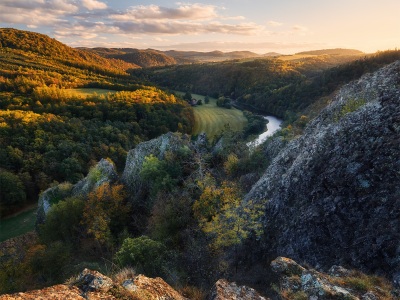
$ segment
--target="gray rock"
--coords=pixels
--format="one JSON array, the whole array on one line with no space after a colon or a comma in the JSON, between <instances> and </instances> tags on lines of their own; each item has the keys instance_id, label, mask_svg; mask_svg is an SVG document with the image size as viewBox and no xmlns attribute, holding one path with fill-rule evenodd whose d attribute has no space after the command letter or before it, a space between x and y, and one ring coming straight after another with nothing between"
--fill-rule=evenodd
<instances>
[{"instance_id":1,"label":"gray rock","mask_svg":"<svg viewBox=\"0 0 400 300\"><path fill-rule=\"evenodd\" d=\"M262 297L258 292L251 288L246 286L239 286L234 282L229 282L224 279L220 279L214 285L208 298L208 300L264 300L267 298Z\"/></svg>"},{"instance_id":2,"label":"gray rock","mask_svg":"<svg viewBox=\"0 0 400 300\"><path fill-rule=\"evenodd\" d=\"M112 162L106 159L102 159L92 168L91 168L87 176L83 179L74 185L73 191L73 195L87 195L98 187L107 182L111 183L117 181L118 177L115 166Z\"/></svg>"},{"instance_id":3,"label":"gray rock","mask_svg":"<svg viewBox=\"0 0 400 300\"><path fill-rule=\"evenodd\" d=\"M101 159L89 172L89 174L83 179L74 185L67 183L62 183L48 189L39 196L36 221L36 225L45 223L46 217L52 206L58 203L59 201L71 196L84 196L86 195L101 185L106 182L113 182L117 180L118 176L115 169L115 165L107 159Z\"/></svg>"},{"instance_id":4,"label":"gray rock","mask_svg":"<svg viewBox=\"0 0 400 300\"><path fill-rule=\"evenodd\" d=\"M146 156L153 155L161 160L167 151L176 151L186 146L190 146L190 140L188 136L175 133L167 133L149 141L141 143L135 148L129 151L128 153L124 171L121 179L130 191L135 194L140 194L143 183L140 179L140 172Z\"/></svg>"},{"instance_id":5,"label":"gray rock","mask_svg":"<svg viewBox=\"0 0 400 300\"><path fill-rule=\"evenodd\" d=\"M113 285L113 281L108 277L96 271L93 271L88 269L84 269L78 276L75 281L74 285L80 288L84 293L89 292L97 291L106 292L111 289Z\"/></svg>"},{"instance_id":6,"label":"gray rock","mask_svg":"<svg viewBox=\"0 0 400 300\"><path fill-rule=\"evenodd\" d=\"M365 293L363 296L362 294L361 300L377 300L379 299L375 294L371 292L369 292Z\"/></svg>"},{"instance_id":7,"label":"gray rock","mask_svg":"<svg viewBox=\"0 0 400 300\"><path fill-rule=\"evenodd\" d=\"M400 158L400 60L372 74L367 74L357 81L345 86L338 92L329 106L321 112L319 116L308 124L302 136L288 143L274 158L264 174L244 199L267 204L264 221L265 247L271 255L289 256L298 261L303 261L315 266L327 268L335 264L342 265L350 265L355 268L390 274L400 269L399 251L400 243L398 236L400 229Z\"/></svg>"},{"instance_id":8,"label":"gray rock","mask_svg":"<svg viewBox=\"0 0 400 300\"><path fill-rule=\"evenodd\" d=\"M38 207L37 211L36 224L37 225L45 223L46 217L52 205L57 204L61 200L67 197L72 195L72 191L73 185L69 183L63 183L56 186L49 188L40 194L38 202Z\"/></svg>"},{"instance_id":9,"label":"gray rock","mask_svg":"<svg viewBox=\"0 0 400 300\"><path fill-rule=\"evenodd\" d=\"M350 276L351 272L351 271L341 266L334 265L329 269L328 273L330 276L339 277L343 277Z\"/></svg>"}]
</instances>

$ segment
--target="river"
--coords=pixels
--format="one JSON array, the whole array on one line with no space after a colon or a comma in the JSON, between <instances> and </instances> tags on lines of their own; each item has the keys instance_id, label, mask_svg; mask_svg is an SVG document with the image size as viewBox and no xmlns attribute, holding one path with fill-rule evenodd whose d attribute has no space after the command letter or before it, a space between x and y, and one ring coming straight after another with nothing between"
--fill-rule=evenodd
<instances>
[{"instance_id":1,"label":"river","mask_svg":"<svg viewBox=\"0 0 400 300\"><path fill-rule=\"evenodd\" d=\"M281 128L281 126L282 120L277 118L273 116L264 116L264 118L268 120L267 126L267 130L258 136L254 141L247 143L248 146L255 147L263 143L268 137L272 135Z\"/></svg>"}]
</instances>

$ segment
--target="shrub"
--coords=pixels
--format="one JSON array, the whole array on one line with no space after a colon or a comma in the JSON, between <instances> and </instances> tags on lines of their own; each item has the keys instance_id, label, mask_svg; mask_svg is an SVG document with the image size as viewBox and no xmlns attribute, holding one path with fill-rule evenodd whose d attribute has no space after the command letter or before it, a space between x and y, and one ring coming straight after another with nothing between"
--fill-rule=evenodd
<instances>
[{"instance_id":1,"label":"shrub","mask_svg":"<svg viewBox=\"0 0 400 300\"><path fill-rule=\"evenodd\" d=\"M165 246L161 243L153 240L146 236L142 236L137 238L126 238L123 243L120 249L116 254L116 259L118 263L122 266L132 266L136 268L139 272L142 272L149 276L157 275L161 273L163 269L164 259L166 254L166 250Z\"/></svg>"}]
</instances>

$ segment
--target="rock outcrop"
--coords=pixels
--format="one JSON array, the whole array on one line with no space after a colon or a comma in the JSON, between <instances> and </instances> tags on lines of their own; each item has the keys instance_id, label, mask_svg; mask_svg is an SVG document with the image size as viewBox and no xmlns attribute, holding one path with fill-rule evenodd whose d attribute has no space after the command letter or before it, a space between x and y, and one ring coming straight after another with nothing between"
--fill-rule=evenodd
<instances>
[{"instance_id":1,"label":"rock outcrop","mask_svg":"<svg viewBox=\"0 0 400 300\"><path fill-rule=\"evenodd\" d=\"M127 188L132 192L136 194L140 194L142 182L140 180L140 173L145 157L152 155L160 159L164 158L165 152L170 151L174 152L185 146L190 146L190 139L188 136L170 132L155 139L141 143L136 147L128 152L125 166L123 174L121 178Z\"/></svg>"},{"instance_id":2,"label":"rock outcrop","mask_svg":"<svg viewBox=\"0 0 400 300\"><path fill-rule=\"evenodd\" d=\"M340 266L335 266L331 268L328 274L322 273L312 269L308 269L301 266L291 259L283 257L279 257L271 262L271 268L277 275L279 279L279 287L276 291L285 299L305 299L320 300L343 299L351 300L384 299L396 299L397 294L388 283L383 280L378 280L374 277L369 277L363 274L348 270Z\"/></svg>"},{"instance_id":3,"label":"rock outcrop","mask_svg":"<svg viewBox=\"0 0 400 300\"><path fill-rule=\"evenodd\" d=\"M176 291L161 278L151 278L141 275L136 276L132 278L128 278L121 284L116 283L110 278L96 271L86 269L75 278L70 279L70 283L57 285L39 290L30 291L25 293L17 293L9 295L4 295L0 296L0 300L52 299L56 300L65 299L88 299L95 300L100 299L104 300L125 299L138 300L136 299L157 300L163 299L166 300L188 300Z\"/></svg>"},{"instance_id":4,"label":"rock outcrop","mask_svg":"<svg viewBox=\"0 0 400 300\"><path fill-rule=\"evenodd\" d=\"M258 292L251 288L246 286L239 286L234 282L229 282L224 279L219 279L215 284L211 291L210 296L209 294L208 300L266 300L266 298L262 297Z\"/></svg>"},{"instance_id":5,"label":"rock outcrop","mask_svg":"<svg viewBox=\"0 0 400 300\"><path fill-rule=\"evenodd\" d=\"M113 182L117 180L118 176L114 164L107 159L101 159L90 171L86 177L74 185L67 183L62 183L50 188L46 190L39 196L37 214L36 224L42 224L46 221L46 216L52 205L57 204L61 200L71 196L82 196L86 195L101 185L106 182Z\"/></svg>"},{"instance_id":6,"label":"rock outcrop","mask_svg":"<svg viewBox=\"0 0 400 300\"><path fill-rule=\"evenodd\" d=\"M98 187L107 182L111 183L117 181L118 177L114 163L107 159L102 159L92 168L91 168L87 176L79 182L75 184L72 191L73 195L87 195Z\"/></svg>"},{"instance_id":7,"label":"rock outcrop","mask_svg":"<svg viewBox=\"0 0 400 300\"><path fill-rule=\"evenodd\" d=\"M265 248L269 250L270 259L279 255L306 262L316 267L328 268L334 264L343 265L384 274L399 274L400 270L400 132L400 60L372 74L367 74L357 81L344 86L336 95L330 105L315 119L307 127L303 135L287 144L273 160L264 174L244 199L266 204L266 209L264 221L265 235Z\"/></svg>"}]
</instances>

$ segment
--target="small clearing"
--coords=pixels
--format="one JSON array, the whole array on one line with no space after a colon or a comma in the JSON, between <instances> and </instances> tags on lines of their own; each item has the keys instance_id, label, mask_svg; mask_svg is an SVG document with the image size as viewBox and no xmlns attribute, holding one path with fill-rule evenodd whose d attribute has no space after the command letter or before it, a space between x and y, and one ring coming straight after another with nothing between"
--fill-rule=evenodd
<instances>
[{"instance_id":1,"label":"small clearing","mask_svg":"<svg viewBox=\"0 0 400 300\"><path fill-rule=\"evenodd\" d=\"M210 97L210 102L207 104L204 103L205 96L196 94L192 94L192 98L198 100L202 100L203 105L199 105L194 107L195 124L192 134L195 135L205 132L210 140L211 139L220 134L228 128L233 131L241 131L247 123L247 120L244 115L242 111L235 108L230 109L218 107L216 104L216 99ZM178 95L182 96L186 93L181 92L177 92Z\"/></svg>"}]
</instances>

